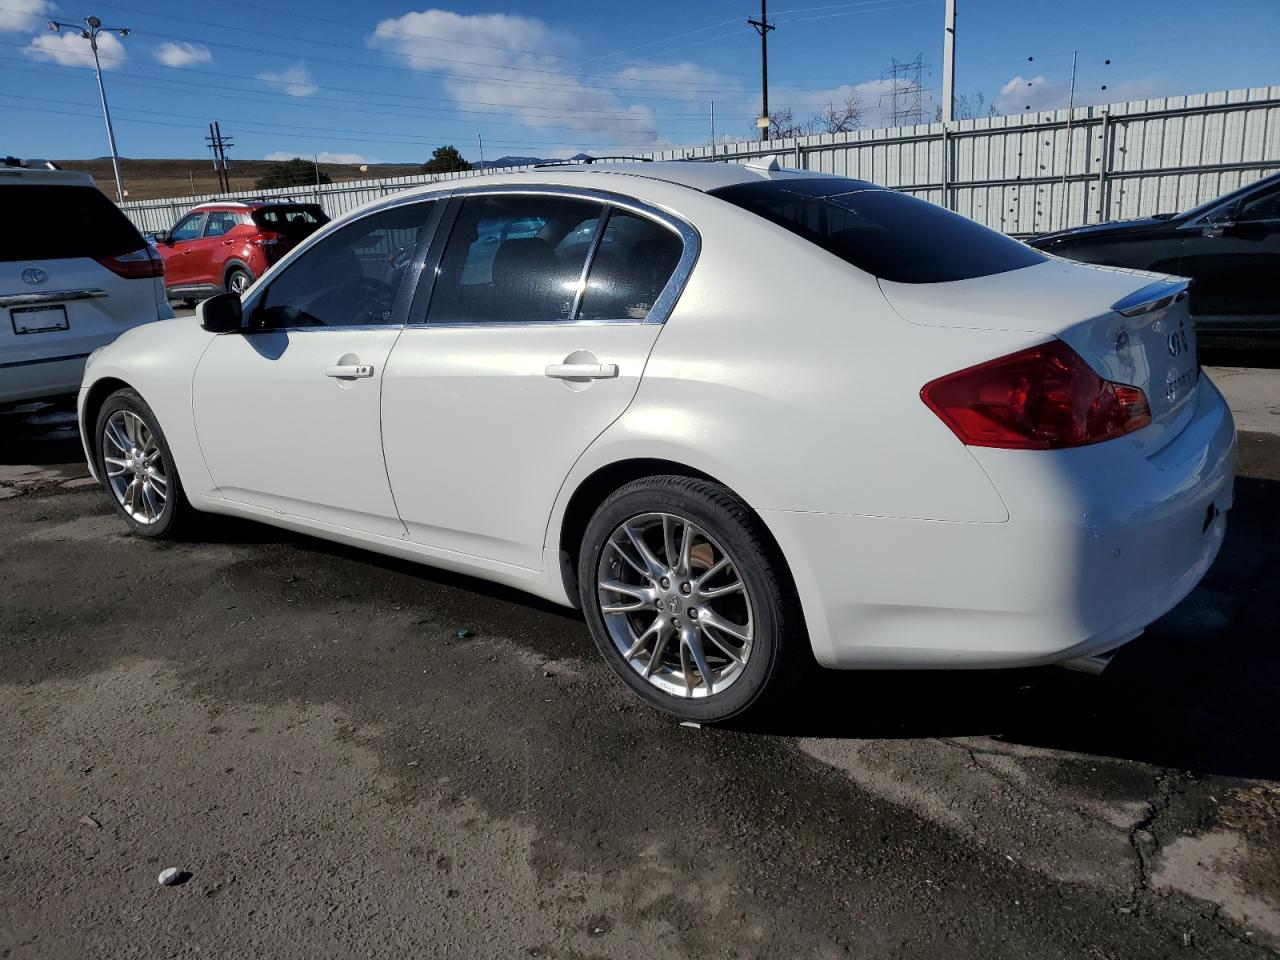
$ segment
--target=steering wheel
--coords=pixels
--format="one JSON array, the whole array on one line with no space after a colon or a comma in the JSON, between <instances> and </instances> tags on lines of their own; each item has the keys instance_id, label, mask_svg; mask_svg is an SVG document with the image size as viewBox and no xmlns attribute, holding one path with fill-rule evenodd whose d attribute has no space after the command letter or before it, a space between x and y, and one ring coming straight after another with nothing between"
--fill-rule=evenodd
<instances>
[{"instance_id":1,"label":"steering wheel","mask_svg":"<svg viewBox=\"0 0 1280 960\"><path fill-rule=\"evenodd\" d=\"M389 284L377 279L365 277L359 280L353 287L349 288L349 295L355 301L353 313L360 324L374 324L388 322L390 312L394 304L395 289Z\"/></svg>"}]
</instances>

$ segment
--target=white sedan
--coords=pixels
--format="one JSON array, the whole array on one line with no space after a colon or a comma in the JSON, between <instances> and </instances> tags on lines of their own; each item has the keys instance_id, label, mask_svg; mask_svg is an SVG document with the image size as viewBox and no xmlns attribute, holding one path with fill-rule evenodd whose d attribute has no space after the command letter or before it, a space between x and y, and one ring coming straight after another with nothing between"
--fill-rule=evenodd
<instances>
[{"instance_id":1,"label":"white sedan","mask_svg":"<svg viewBox=\"0 0 1280 960\"><path fill-rule=\"evenodd\" d=\"M1005 667L1096 660L1131 639L1193 589L1218 552L1232 499L1234 422L1217 389L1200 375L1184 280L1063 262L922 200L859 181L754 164L673 163L562 165L428 186L370 204L315 233L244 293L205 300L195 318L134 329L90 358L78 403L87 459L127 523L144 537L174 536L201 512L237 515L500 582L582 610L603 656L625 683L649 703L685 719L721 720L755 706L810 662L837 668Z\"/></svg>"}]
</instances>

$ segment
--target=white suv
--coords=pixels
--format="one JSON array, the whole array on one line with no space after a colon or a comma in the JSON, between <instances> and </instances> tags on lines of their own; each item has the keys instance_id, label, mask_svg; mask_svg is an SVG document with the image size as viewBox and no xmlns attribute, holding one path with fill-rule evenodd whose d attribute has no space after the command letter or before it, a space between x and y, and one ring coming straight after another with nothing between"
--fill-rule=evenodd
<instances>
[{"instance_id":1,"label":"white suv","mask_svg":"<svg viewBox=\"0 0 1280 960\"><path fill-rule=\"evenodd\" d=\"M0 208L5 211L6 228L0 236L0 405L76 394L88 355L133 326L174 315L166 299L163 283L164 263L123 214L94 184L89 174L58 170L51 162L0 158Z\"/></svg>"}]
</instances>

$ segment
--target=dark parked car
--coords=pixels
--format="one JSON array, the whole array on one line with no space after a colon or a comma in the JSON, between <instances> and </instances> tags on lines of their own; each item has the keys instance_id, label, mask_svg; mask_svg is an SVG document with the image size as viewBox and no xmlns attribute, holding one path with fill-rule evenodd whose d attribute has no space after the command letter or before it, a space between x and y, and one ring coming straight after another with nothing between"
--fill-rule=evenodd
<instances>
[{"instance_id":1,"label":"dark parked car","mask_svg":"<svg viewBox=\"0 0 1280 960\"><path fill-rule=\"evenodd\" d=\"M1060 256L1090 263L1156 271L1193 278L1190 305L1201 340L1223 345L1253 343L1274 347L1280 340L1280 174L1275 174L1186 212L1087 226L1045 235L1027 241L1033 246Z\"/></svg>"}]
</instances>

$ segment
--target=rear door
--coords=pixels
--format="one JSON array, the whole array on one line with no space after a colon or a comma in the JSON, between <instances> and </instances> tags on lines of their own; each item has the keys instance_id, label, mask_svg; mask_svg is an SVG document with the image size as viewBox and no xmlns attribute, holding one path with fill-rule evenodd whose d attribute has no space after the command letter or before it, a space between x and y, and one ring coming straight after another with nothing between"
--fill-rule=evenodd
<instances>
[{"instance_id":1,"label":"rear door","mask_svg":"<svg viewBox=\"0 0 1280 960\"><path fill-rule=\"evenodd\" d=\"M19 378L39 385L41 369L50 370L61 361L75 361L79 370L86 355L134 325L159 318L160 290L149 247L117 207L93 186L40 183L0 183L0 207L11 228L0 234L0 398L14 399L10 389ZM73 383L54 383L59 392L78 387L78 372Z\"/></svg>"},{"instance_id":2,"label":"rear door","mask_svg":"<svg viewBox=\"0 0 1280 960\"><path fill-rule=\"evenodd\" d=\"M223 274L226 261L236 247L238 238L231 233L243 223L243 214L235 211L211 211L206 219L192 268L197 272L195 282L223 286Z\"/></svg>"},{"instance_id":3,"label":"rear door","mask_svg":"<svg viewBox=\"0 0 1280 960\"><path fill-rule=\"evenodd\" d=\"M539 570L546 526L557 492L577 457L631 403L651 349L696 254L696 234L651 210L621 208L592 197L529 193L473 193L453 202L451 227L440 233L433 290L418 292L409 324L391 356L383 386L382 421L387 471L401 516L412 539L425 545Z\"/></svg>"}]
</instances>

